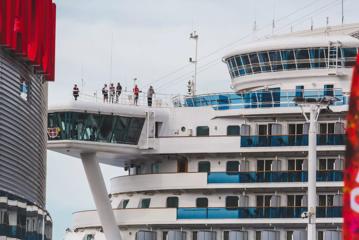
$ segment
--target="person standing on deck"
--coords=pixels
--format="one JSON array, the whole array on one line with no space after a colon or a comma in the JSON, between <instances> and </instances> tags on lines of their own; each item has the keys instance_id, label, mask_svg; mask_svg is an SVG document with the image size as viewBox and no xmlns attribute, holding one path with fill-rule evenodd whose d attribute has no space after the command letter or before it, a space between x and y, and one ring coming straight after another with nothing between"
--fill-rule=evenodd
<instances>
[{"instance_id":1,"label":"person standing on deck","mask_svg":"<svg viewBox=\"0 0 359 240\"><path fill-rule=\"evenodd\" d=\"M150 107L152 106L152 102L153 96L155 93L155 92L152 86L150 86L147 93L148 106Z\"/></svg>"}]
</instances>

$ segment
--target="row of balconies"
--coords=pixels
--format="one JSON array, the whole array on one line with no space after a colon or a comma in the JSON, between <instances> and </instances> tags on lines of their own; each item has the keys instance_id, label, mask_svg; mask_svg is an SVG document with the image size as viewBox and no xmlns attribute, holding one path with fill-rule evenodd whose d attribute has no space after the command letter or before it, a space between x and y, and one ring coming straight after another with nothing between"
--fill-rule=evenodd
<instances>
[{"instance_id":1,"label":"row of balconies","mask_svg":"<svg viewBox=\"0 0 359 240\"><path fill-rule=\"evenodd\" d=\"M207 178L207 182L211 184L212 183L255 183L278 182L308 182L308 171L287 171L289 172L281 171L275 171L273 172L232 172L209 172ZM328 170L330 171L317 171L317 182L324 182L343 181L343 171Z\"/></svg>"},{"instance_id":2,"label":"row of balconies","mask_svg":"<svg viewBox=\"0 0 359 240\"><path fill-rule=\"evenodd\" d=\"M241 147L267 147L288 146L308 146L308 135L265 135L263 136L241 136ZM318 134L317 137L317 145L346 145L346 139L345 134Z\"/></svg>"},{"instance_id":3,"label":"row of balconies","mask_svg":"<svg viewBox=\"0 0 359 240\"><path fill-rule=\"evenodd\" d=\"M164 208L130 209L114 209L115 220L118 225L123 226L156 225L161 225L196 224L210 224L214 225L233 224L242 224L255 226L259 224L265 225L278 224L292 228L304 227L308 220L301 218L301 213L307 210L298 206L297 208L289 207L267 208L250 208L227 209L225 208ZM317 207L317 224L320 226L331 224L342 224L343 220L341 217L341 207ZM101 226L97 212L94 210L74 213L73 224L74 229L82 228L97 227Z\"/></svg>"},{"instance_id":4,"label":"row of balconies","mask_svg":"<svg viewBox=\"0 0 359 240\"><path fill-rule=\"evenodd\" d=\"M258 218L301 218L302 213L307 212L307 207L245 207L241 208L177 208L177 219L225 219ZM342 206L334 206L332 207L317 207L316 218L342 218Z\"/></svg>"},{"instance_id":5,"label":"row of balconies","mask_svg":"<svg viewBox=\"0 0 359 240\"><path fill-rule=\"evenodd\" d=\"M305 171L295 171L291 172L236 172L232 173L228 172L217 172L177 173L170 173L154 174L127 176L122 176L111 179L111 194L144 191L171 190L199 189L214 188L243 188L247 189L252 188L271 188L306 187L306 183L308 178L308 173ZM331 170L329 171L317 171L317 187L343 187L343 172Z\"/></svg>"}]
</instances>

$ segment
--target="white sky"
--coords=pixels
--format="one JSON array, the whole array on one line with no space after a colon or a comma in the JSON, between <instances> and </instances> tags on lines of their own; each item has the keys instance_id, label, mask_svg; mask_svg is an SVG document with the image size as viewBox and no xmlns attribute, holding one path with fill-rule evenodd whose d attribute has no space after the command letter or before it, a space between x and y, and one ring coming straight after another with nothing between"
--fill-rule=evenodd
<instances>
[{"instance_id":1,"label":"white sky","mask_svg":"<svg viewBox=\"0 0 359 240\"><path fill-rule=\"evenodd\" d=\"M157 93L185 93L187 82L193 74L193 66L188 63L188 58L194 55L194 42L189 40L189 33L194 30L199 31L199 58L198 93L229 91L229 73L220 58L243 43L252 41L257 38L271 35L271 27L273 16L280 21L276 23L276 32L283 33L289 32L292 25L295 31L309 28L313 16L314 27L325 26L327 15L332 26L341 22L341 0L251 0L160 0L154 1L108 0L104 1L94 0L57 0L57 34L56 81L49 84L49 105L71 99L72 84L78 83L81 91L91 93L100 89L106 81L120 82L125 87L132 89L132 79L137 76L140 89L152 83ZM54 220L54 240L62 239L65 229L71 225L71 212L93 208L94 206L80 160L72 158L52 152L48 153L47 206ZM359 22L359 2L355 0L345 0L345 23ZM122 169L107 166L103 166L104 175L108 185L110 177L123 174ZM265 29L251 34L255 18L259 29ZM244 42L237 41L250 33ZM81 78L84 78L84 88L81 87ZM111 70L111 44L112 46L112 74ZM168 74L182 68L174 74Z\"/></svg>"}]
</instances>

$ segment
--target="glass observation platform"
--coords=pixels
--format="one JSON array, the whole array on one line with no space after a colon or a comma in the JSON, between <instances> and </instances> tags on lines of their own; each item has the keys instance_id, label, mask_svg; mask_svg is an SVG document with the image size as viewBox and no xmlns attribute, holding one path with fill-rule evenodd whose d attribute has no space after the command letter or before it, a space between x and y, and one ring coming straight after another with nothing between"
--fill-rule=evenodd
<instances>
[{"instance_id":1,"label":"glass observation platform","mask_svg":"<svg viewBox=\"0 0 359 240\"><path fill-rule=\"evenodd\" d=\"M261 218L301 218L301 214L307 211L307 207L240 207L236 208L177 208L177 219L238 219ZM317 211L316 218L342 218L342 206L334 206L332 207L317 207Z\"/></svg>"},{"instance_id":2,"label":"glass observation platform","mask_svg":"<svg viewBox=\"0 0 359 240\"><path fill-rule=\"evenodd\" d=\"M278 88L271 88L273 89L253 91L244 93L224 93L203 95L199 95L192 97L186 97L184 101L184 107L196 107L211 106L216 110L241 109L261 108L284 107L293 107L297 106L295 99L299 97L302 98L307 98L320 99L326 96L336 97L336 102L332 104L338 106L348 104L349 94L343 93L342 89L335 89L331 88L320 90L306 90L302 89L292 90L282 90Z\"/></svg>"},{"instance_id":3,"label":"glass observation platform","mask_svg":"<svg viewBox=\"0 0 359 240\"><path fill-rule=\"evenodd\" d=\"M264 183L266 182L271 183L275 182L279 183L290 182L308 182L308 171L274 171L272 172L209 172L207 176L207 184L234 183ZM317 182L328 182L343 181L343 171L337 170L332 170L328 171L317 171Z\"/></svg>"},{"instance_id":4,"label":"glass observation platform","mask_svg":"<svg viewBox=\"0 0 359 240\"><path fill-rule=\"evenodd\" d=\"M71 140L90 141L108 143L124 144L137 145L139 140L140 136L145 120L144 118L100 114L91 113L67 112L48 113L48 140Z\"/></svg>"}]
</instances>

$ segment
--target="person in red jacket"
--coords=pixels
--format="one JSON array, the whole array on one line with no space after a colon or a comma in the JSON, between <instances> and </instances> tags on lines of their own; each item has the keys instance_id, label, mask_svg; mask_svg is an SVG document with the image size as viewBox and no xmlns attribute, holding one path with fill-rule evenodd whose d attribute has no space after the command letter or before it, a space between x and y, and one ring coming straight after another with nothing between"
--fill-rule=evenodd
<instances>
[{"instance_id":1,"label":"person in red jacket","mask_svg":"<svg viewBox=\"0 0 359 240\"><path fill-rule=\"evenodd\" d=\"M140 91L137 85L137 83L133 89L134 99L134 103L137 107L139 95Z\"/></svg>"}]
</instances>

